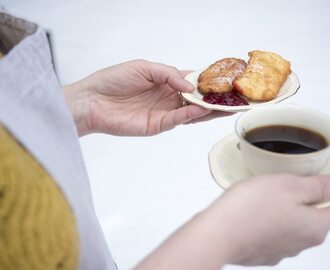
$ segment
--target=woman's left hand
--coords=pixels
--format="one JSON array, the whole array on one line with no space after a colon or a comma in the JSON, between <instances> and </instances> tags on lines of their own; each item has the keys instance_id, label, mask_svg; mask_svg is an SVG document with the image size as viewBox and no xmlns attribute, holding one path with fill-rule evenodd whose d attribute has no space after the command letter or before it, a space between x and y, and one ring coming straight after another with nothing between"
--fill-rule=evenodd
<instances>
[{"instance_id":1,"label":"woman's left hand","mask_svg":"<svg viewBox=\"0 0 330 270\"><path fill-rule=\"evenodd\" d=\"M86 78L77 82L63 87L66 99L74 118L80 136L96 132L126 136L151 136L171 129L180 124L199 122L222 116L230 115L229 113L219 112L215 112L193 105L183 106L181 97L177 92L192 92L194 87L188 82L183 77L190 72L179 72L176 68L143 60L135 60L117 65L98 71Z\"/></svg>"}]
</instances>

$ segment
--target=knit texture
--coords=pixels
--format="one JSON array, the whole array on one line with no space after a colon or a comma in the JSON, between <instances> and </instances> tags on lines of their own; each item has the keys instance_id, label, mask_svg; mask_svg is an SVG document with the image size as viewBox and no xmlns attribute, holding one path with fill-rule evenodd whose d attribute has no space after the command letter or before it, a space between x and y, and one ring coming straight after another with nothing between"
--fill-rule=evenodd
<instances>
[{"instance_id":1,"label":"knit texture","mask_svg":"<svg viewBox=\"0 0 330 270\"><path fill-rule=\"evenodd\" d=\"M75 219L68 203L62 192L48 174L36 161L8 132L4 127L0 126L0 270L54 270L58 269L65 270L77 269L79 248L79 242Z\"/></svg>"}]
</instances>

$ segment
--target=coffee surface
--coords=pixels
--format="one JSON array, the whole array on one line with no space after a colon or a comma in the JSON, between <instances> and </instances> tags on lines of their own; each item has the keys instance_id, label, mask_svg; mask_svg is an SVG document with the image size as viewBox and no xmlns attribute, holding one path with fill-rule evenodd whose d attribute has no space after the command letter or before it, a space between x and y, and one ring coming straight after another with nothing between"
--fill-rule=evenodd
<instances>
[{"instance_id":1,"label":"coffee surface","mask_svg":"<svg viewBox=\"0 0 330 270\"><path fill-rule=\"evenodd\" d=\"M324 136L314 131L307 129L299 127L279 125L269 126L259 127L251 130L246 133L245 139L252 144L262 149L278 153L291 154L304 154L314 152L322 149L328 146L328 143Z\"/></svg>"}]
</instances>

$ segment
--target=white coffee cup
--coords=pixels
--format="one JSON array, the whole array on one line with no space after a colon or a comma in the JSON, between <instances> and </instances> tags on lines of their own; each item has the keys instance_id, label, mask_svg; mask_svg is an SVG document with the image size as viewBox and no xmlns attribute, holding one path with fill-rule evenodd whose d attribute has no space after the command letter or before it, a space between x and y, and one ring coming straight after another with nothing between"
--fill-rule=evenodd
<instances>
[{"instance_id":1,"label":"white coffee cup","mask_svg":"<svg viewBox=\"0 0 330 270\"><path fill-rule=\"evenodd\" d=\"M240 141L240 151L247 167L254 175L262 174L289 173L300 175L311 175L318 174L327 164L330 152L330 117L323 113L313 109L296 105L270 105L250 110L245 113L237 120L235 128L236 133ZM246 133L253 129L266 126L273 126L275 125L290 126L304 128L319 133L327 140L328 146L320 150L309 153L301 154L286 154L273 152L262 149L252 144L245 139Z\"/></svg>"}]
</instances>

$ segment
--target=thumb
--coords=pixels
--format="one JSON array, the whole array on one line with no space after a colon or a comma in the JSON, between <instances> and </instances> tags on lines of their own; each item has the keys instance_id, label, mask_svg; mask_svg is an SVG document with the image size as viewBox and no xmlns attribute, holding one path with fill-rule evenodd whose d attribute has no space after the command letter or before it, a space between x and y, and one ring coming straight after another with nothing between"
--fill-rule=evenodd
<instances>
[{"instance_id":1,"label":"thumb","mask_svg":"<svg viewBox=\"0 0 330 270\"><path fill-rule=\"evenodd\" d=\"M193 72L192 70L180 70L180 73L182 77L185 77L189 74Z\"/></svg>"},{"instance_id":2,"label":"thumb","mask_svg":"<svg viewBox=\"0 0 330 270\"><path fill-rule=\"evenodd\" d=\"M191 83L184 79L179 70L178 70L174 67L169 66L162 64L150 62L147 62L146 65L147 65L147 69L151 78L151 80L155 83L160 85L163 84L167 84L172 88L177 91L186 92L193 92L195 88Z\"/></svg>"}]
</instances>

